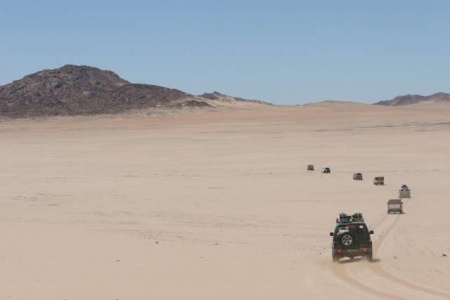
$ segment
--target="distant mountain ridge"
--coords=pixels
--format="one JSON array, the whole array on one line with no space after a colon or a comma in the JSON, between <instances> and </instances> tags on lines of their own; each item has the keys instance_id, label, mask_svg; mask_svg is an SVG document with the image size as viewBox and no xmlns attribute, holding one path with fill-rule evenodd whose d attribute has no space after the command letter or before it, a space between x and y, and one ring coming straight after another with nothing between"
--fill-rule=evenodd
<instances>
[{"instance_id":1,"label":"distant mountain ridge","mask_svg":"<svg viewBox=\"0 0 450 300\"><path fill-rule=\"evenodd\" d=\"M116 73L88 66L66 65L60 68L51 70L45 70L28 75L21 79L0 87L0 117L15 118L68 115L119 114L130 110L149 109L215 108L223 108L240 109L257 105L273 105L259 100L252 100L226 95L216 91L199 95L194 95L175 89L146 84L135 84L120 78ZM429 96L413 95L402 95L390 100L379 101L372 105L395 106L409 105L427 101L450 102L450 94L442 93L437 93Z\"/></svg>"},{"instance_id":2,"label":"distant mountain ridge","mask_svg":"<svg viewBox=\"0 0 450 300\"><path fill-rule=\"evenodd\" d=\"M393 99L389 100L385 100L374 103L374 105L395 106L401 106L414 104L426 101L433 101L442 102L449 101L450 103L450 94L440 92L429 96L415 95L410 95L410 94L398 96Z\"/></svg>"},{"instance_id":3,"label":"distant mountain ridge","mask_svg":"<svg viewBox=\"0 0 450 300\"><path fill-rule=\"evenodd\" d=\"M0 116L12 118L33 117L60 115L82 115L105 114L115 114L135 109L158 108L165 109L191 107L214 107L216 103L206 96L197 96L175 89L146 84L134 84L121 78L113 72L87 66L66 65L60 68L51 70L45 70L28 75L21 79L0 87ZM225 101L223 95L217 92L217 100ZM227 96L227 101L241 99Z\"/></svg>"}]
</instances>

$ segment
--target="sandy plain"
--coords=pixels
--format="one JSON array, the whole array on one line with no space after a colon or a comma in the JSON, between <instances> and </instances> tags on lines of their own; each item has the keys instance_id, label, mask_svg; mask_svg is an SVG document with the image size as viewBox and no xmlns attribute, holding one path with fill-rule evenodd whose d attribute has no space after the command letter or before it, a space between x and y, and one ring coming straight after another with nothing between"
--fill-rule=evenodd
<instances>
[{"instance_id":1,"label":"sandy plain","mask_svg":"<svg viewBox=\"0 0 450 300\"><path fill-rule=\"evenodd\" d=\"M254 106L210 112L195 112L150 116L138 113L119 116L85 117L4 121L0 123L0 237L0 299L136 300L197 299L213 300L287 299L450 299L450 203L448 193L450 174L450 104L429 103L404 107L380 107L362 104L328 102L298 107ZM362 212L370 228L374 230L374 262L356 259L332 263L329 232L333 230L336 216L341 212ZM386 203L388 199L397 197L397 189L405 182L412 190L412 199L405 199L405 215L386 215ZM385 176L386 186L373 186L373 176ZM353 172L363 172L364 181L352 181ZM320 174L321 166L330 166L331 174ZM316 172L306 172L306 164L315 164Z\"/></svg>"}]
</instances>

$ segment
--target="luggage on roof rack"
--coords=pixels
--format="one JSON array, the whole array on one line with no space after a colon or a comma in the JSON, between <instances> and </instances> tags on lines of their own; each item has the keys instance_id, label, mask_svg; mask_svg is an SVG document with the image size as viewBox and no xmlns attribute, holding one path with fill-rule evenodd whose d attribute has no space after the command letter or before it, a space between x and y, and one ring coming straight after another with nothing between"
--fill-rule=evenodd
<instances>
[{"instance_id":1,"label":"luggage on roof rack","mask_svg":"<svg viewBox=\"0 0 450 300\"><path fill-rule=\"evenodd\" d=\"M360 222L364 222L364 219L362 213L355 213L352 215L348 215L345 213L340 213L338 218L336 219L336 223L343 223Z\"/></svg>"},{"instance_id":2,"label":"luggage on roof rack","mask_svg":"<svg viewBox=\"0 0 450 300\"><path fill-rule=\"evenodd\" d=\"M364 222L363 215L362 217L362 213L354 213L352 217L352 221L355 222Z\"/></svg>"}]
</instances>

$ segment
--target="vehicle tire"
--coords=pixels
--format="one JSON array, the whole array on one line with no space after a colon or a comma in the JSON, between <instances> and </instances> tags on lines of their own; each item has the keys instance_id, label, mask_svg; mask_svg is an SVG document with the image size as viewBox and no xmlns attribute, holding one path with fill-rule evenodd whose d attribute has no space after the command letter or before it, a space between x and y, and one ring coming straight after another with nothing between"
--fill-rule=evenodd
<instances>
[{"instance_id":1,"label":"vehicle tire","mask_svg":"<svg viewBox=\"0 0 450 300\"><path fill-rule=\"evenodd\" d=\"M332 253L332 261L334 262L338 262L339 258L336 254Z\"/></svg>"},{"instance_id":2,"label":"vehicle tire","mask_svg":"<svg viewBox=\"0 0 450 300\"><path fill-rule=\"evenodd\" d=\"M370 262L374 261L373 260L373 254L371 253L367 255L367 260Z\"/></svg>"},{"instance_id":3,"label":"vehicle tire","mask_svg":"<svg viewBox=\"0 0 450 300\"><path fill-rule=\"evenodd\" d=\"M339 237L339 240L342 245L342 246L347 247L351 246L355 241L355 239L352 235L348 233L344 233L343 235Z\"/></svg>"}]
</instances>

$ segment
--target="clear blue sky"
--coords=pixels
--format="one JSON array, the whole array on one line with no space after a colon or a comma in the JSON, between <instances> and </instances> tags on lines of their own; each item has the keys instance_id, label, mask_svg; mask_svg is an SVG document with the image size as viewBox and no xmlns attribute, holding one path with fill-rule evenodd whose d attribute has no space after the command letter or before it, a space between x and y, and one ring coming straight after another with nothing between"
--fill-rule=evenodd
<instances>
[{"instance_id":1,"label":"clear blue sky","mask_svg":"<svg viewBox=\"0 0 450 300\"><path fill-rule=\"evenodd\" d=\"M154 84L177 89L194 94L217 91L234 96L262 100L278 104L301 104L326 100L352 101L370 103L408 93L427 95L437 92L450 92L450 0L379 0L375 1L355 0L307 0L250 1L242 0L147 0L108 1L84 0L71 1L57 0L15 0L2 2L0 10L0 86L41 70L58 68L66 64L86 65L113 71L123 78L135 83Z\"/></svg>"}]
</instances>

